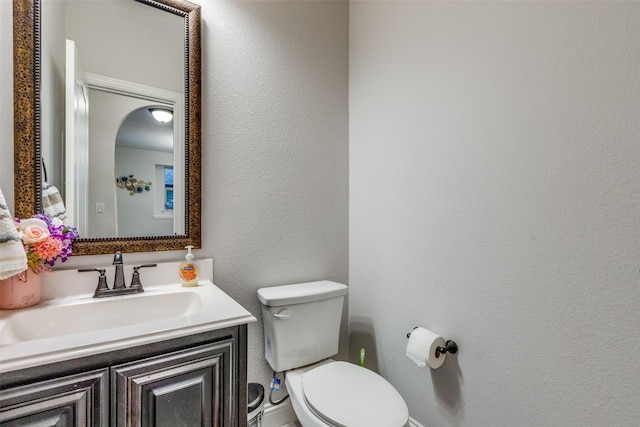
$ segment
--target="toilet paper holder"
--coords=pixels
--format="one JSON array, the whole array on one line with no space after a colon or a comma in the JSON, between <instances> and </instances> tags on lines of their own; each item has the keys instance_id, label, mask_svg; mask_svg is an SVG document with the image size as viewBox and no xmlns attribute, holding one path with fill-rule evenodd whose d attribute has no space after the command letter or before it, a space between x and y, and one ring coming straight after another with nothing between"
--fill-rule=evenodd
<instances>
[{"instance_id":1,"label":"toilet paper holder","mask_svg":"<svg viewBox=\"0 0 640 427\"><path fill-rule=\"evenodd\" d=\"M458 352L458 345L452 340L446 340L445 342L445 347L439 346L435 349L441 354L449 353L454 354ZM410 332L406 335L408 339L412 333ZM417 327L412 328L416 330Z\"/></svg>"}]
</instances>

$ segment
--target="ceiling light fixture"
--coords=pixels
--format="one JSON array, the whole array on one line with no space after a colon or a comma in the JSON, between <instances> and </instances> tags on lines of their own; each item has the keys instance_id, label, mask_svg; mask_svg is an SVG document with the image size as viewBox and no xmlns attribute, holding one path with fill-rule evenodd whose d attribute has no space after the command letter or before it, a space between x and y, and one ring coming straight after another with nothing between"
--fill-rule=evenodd
<instances>
[{"instance_id":1,"label":"ceiling light fixture","mask_svg":"<svg viewBox=\"0 0 640 427\"><path fill-rule=\"evenodd\" d=\"M166 123L172 120L173 116L173 112L171 110L164 108L150 108L149 111L155 120L161 123Z\"/></svg>"}]
</instances>

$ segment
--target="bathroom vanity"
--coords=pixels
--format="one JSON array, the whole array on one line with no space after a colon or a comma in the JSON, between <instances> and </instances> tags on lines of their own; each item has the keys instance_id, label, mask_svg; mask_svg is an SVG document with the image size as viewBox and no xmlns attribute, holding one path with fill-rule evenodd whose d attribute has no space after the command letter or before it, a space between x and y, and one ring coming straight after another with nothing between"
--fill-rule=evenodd
<instances>
[{"instance_id":1,"label":"bathroom vanity","mask_svg":"<svg viewBox=\"0 0 640 427\"><path fill-rule=\"evenodd\" d=\"M56 281L68 280L74 272L54 272L42 293L53 292L39 306L22 310L0 311L0 425L122 426L245 426L247 422L246 395L247 325L257 319L209 280L202 280L195 288L184 288L172 283L162 284L162 278L174 278L178 263L165 263L155 272L145 271L145 292L141 294L97 299L91 297L93 290L84 283L55 290ZM94 282L82 275L83 282Z\"/></svg>"}]
</instances>

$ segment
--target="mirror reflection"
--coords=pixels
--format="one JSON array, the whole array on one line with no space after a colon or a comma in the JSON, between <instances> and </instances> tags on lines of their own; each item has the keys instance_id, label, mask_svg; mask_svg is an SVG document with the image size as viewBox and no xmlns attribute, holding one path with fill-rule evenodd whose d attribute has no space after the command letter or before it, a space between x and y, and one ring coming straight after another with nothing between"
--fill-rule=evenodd
<instances>
[{"instance_id":1,"label":"mirror reflection","mask_svg":"<svg viewBox=\"0 0 640 427\"><path fill-rule=\"evenodd\" d=\"M77 227L83 238L180 235L185 233L185 77L185 23L183 17L136 1L79 0L44 0L41 5L41 125L42 159L46 169L45 188L59 191L68 223ZM170 112L173 116L162 123L151 116L154 109Z\"/></svg>"},{"instance_id":2,"label":"mirror reflection","mask_svg":"<svg viewBox=\"0 0 640 427\"><path fill-rule=\"evenodd\" d=\"M133 111L127 116L118 129L115 142L116 199L117 213L115 220L115 229L110 228L106 230L107 235L129 236L146 235L168 235L173 233L174 202L173 115L172 109L155 106L144 106ZM97 219L89 223L99 223ZM94 230L91 235L98 234Z\"/></svg>"}]
</instances>

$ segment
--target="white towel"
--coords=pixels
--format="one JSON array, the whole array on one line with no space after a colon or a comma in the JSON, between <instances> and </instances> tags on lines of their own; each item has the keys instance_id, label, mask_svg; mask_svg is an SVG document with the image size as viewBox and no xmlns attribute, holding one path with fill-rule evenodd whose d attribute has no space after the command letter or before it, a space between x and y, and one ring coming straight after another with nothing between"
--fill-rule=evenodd
<instances>
[{"instance_id":1,"label":"white towel","mask_svg":"<svg viewBox=\"0 0 640 427\"><path fill-rule=\"evenodd\" d=\"M44 212L53 218L57 218L64 222L67 220L67 214L62 197L58 189L54 186L45 182L43 183L42 202Z\"/></svg>"},{"instance_id":2,"label":"white towel","mask_svg":"<svg viewBox=\"0 0 640 427\"><path fill-rule=\"evenodd\" d=\"M5 279L19 273L24 272L27 268L27 259L25 250L19 234L16 228L14 220L7 206L6 201L1 189L0 190L0 280Z\"/></svg>"}]
</instances>

